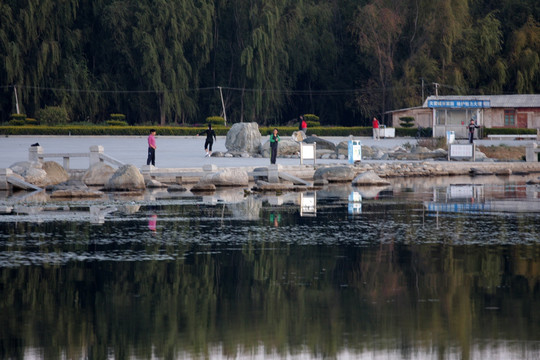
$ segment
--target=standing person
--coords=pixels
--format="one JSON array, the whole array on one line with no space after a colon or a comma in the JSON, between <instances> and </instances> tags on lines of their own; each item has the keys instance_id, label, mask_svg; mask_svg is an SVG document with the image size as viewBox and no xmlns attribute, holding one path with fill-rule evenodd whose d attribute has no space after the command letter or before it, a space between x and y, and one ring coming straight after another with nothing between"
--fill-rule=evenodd
<instances>
[{"instance_id":1,"label":"standing person","mask_svg":"<svg viewBox=\"0 0 540 360\"><path fill-rule=\"evenodd\" d=\"M197 136L204 134L206 134L206 138L205 142L204 147L206 153L205 157L210 157L212 153L212 148L214 140L217 141L216 135L214 130L212 130L212 126L209 122L207 130L201 132L201 133L197 134Z\"/></svg>"},{"instance_id":2,"label":"standing person","mask_svg":"<svg viewBox=\"0 0 540 360\"><path fill-rule=\"evenodd\" d=\"M469 135L468 136L470 145L471 144L473 144L474 134L475 128L479 128L479 126L475 124L474 119L471 118L470 121L469 125L467 126Z\"/></svg>"},{"instance_id":3,"label":"standing person","mask_svg":"<svg viewBox=\"0 0 540 360\"><path fill-rule=\"evenodd\" d=\"M278 134L278 129L274 128L273 132L270 136L271 159L271 164L275 164L278 150L278 143L280 140L280 138Z\"/></svg>"},{"instance_id":4,"label":"standing person","mask_svg":"<svg viewBox=\"0 0 540 360\"><path fill-rule=\"evenodd\" d=\"M299 118L299 130L304 132L305 134L307 129L307 124L303 117L303 115L300 115Z\"/></svg>"},{"instance_id":5,"label":"standing person","mask_svg":"<svg viewBox=\"0 0 540 360\"><path fill-rule=\"evenodd\" d=\"M379 122L377 118L375 117L374 117L372 122L373 132L373 139L376 140L380 140L379 131Z\"/></svg>"},{"instance_id":6,"label":"standing person","mask_svg":"<svg viewBox=\"0 0 540 360\"><path fill-rule=\"evenodd\" d=\"M151 129L148 138L148 150L147 165L153 164L151 165L155 166L155 159L156 141L155 139L156 131L155 129Z\"/></svg>"}]
</instances>

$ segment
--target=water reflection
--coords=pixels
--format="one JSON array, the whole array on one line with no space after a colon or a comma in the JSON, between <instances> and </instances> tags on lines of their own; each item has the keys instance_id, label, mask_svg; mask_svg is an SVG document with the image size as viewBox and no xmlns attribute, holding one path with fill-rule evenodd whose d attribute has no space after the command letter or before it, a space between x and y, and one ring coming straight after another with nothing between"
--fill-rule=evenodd
<instances>
[{"instance_id":1,"label":"water reflection","mask_svg":"<svg viewBox=\"0 0 540 360\"><path fill-rule=\"evenodd\" d=\"M0 216L0 358L254 358L464 358L537 358L540 348L540 213L532 211L431 211L426 204L492 204L502 201L533 204L538 201L538 188L518 181L497 184L461 183L430 186L424 182L374 189L334 186L313 193L261 194L245 196L244 192L230 189L212 196L174 195L158 192L121 202L110 200L37 204L19 204L21 211Z\"/></svg>"}]
</instances>

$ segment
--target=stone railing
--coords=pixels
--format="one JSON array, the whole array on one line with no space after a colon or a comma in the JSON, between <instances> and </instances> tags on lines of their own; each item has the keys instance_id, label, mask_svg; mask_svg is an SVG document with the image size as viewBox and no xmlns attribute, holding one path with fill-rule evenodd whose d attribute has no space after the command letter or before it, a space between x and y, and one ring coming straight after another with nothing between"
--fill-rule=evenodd
<instances>
[{"instance_id":1,"label":"stone railing","mask_svg":"<svg viewBox=\"0 0 540 360\"><path fill-rule=\"evenodd\" d=\"M90 152L84 153L43 153L43 147L39 146L31 146L29 149L29 161L36 161L43 160L47 158L63 158L63 166L65 170L70 170L70 158L89 158L89 167L97 163L102 162L107 162L113 164L111 165L120 166L124 165L124 163L105 154L104 153L104 147L100 145L90 146Z\"/></svg>"}]
</instances>

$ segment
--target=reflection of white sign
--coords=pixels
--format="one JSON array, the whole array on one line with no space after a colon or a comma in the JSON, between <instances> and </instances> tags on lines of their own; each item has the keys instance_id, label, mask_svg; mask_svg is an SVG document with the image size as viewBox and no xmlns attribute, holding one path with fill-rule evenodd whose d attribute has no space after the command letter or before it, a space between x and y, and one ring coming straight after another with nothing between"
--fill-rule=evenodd
<instances>
[{"instance_id":1,"label":"reflection of white sign","mask_svg":"<svg viewBox=\"0 0 540 360\"><path fill-rule=\"evenodd\" d=\"M472 198L473 196L473 186L469 185L455 185L457 186L452 185L449 189L449 194L450 198L456 199L463 198Z\"/></svg>"},{"instance_id":2,"label":"reflection of white sign","mask_svg":"<svg viewBox=\"0 0 540 360\"><path fill-rule=\"evenodd\" d=\"M303 216L316 216L316 193L301 193L300 196L301 196L300 207L300 215Z\"/></svg>"},{"instance_id":3,"label":"reflection of white sign","mask_svg":"<svg viewBox=\"0 0 540 360\"><path fill-rule=\"evenodd\" d=\"M452 144L450 147L450 157L465 157L472 158L474 153L473 150L473 144L468 144L464 145L460 144Z\"/></svg>"}]
</instances>

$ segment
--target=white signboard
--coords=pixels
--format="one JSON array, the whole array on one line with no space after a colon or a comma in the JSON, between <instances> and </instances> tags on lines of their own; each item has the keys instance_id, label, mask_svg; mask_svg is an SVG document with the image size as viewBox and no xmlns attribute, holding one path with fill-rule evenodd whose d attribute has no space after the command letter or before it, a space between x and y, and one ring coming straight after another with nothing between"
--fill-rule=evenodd
<instances>
[{"instance_id":1,"label":"white signboard","mask_svg":"<svg viewBox=\"0 0 540 360\"><path fill-rule=\"evenodd\" d=\"M316 143L308 144L304 143L300 143L300 164L303 164L303 160L314 160L314 164L315 163L316 155Z\"/></svg>"},{"instance_id":2,"label":"white signboard","mask_svg":"<svg viewBox=\"0 0 540 360\"><path fill-rule=\"evenodd\" d=\"M474 144L452 144L450 145L449 156L451 158L469 158L473 159L474 157Z\"/></svg>"}]
</instances>

